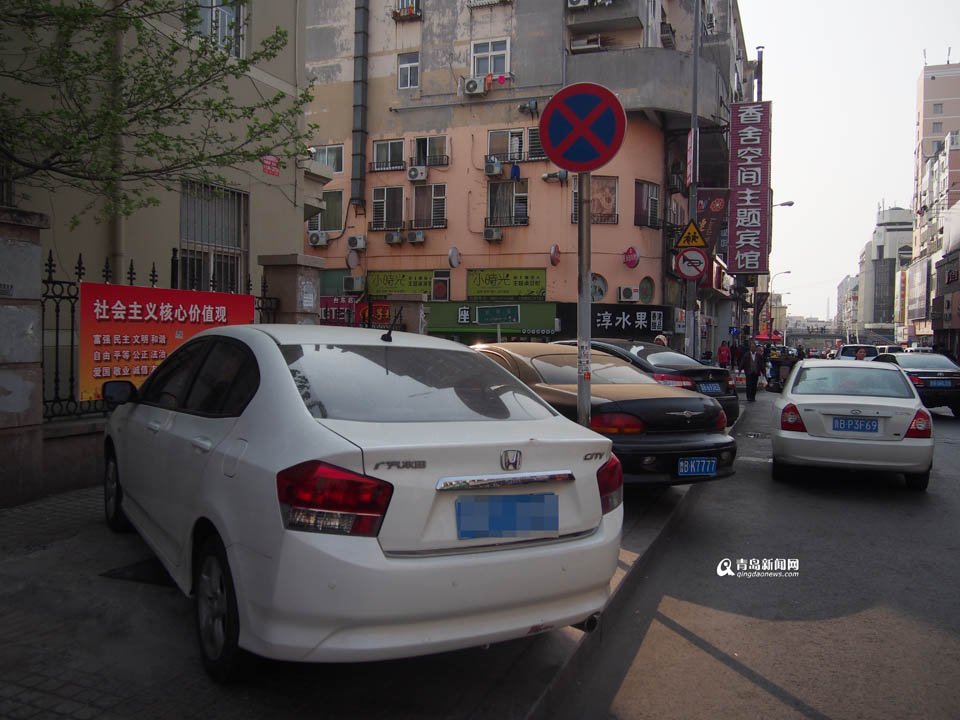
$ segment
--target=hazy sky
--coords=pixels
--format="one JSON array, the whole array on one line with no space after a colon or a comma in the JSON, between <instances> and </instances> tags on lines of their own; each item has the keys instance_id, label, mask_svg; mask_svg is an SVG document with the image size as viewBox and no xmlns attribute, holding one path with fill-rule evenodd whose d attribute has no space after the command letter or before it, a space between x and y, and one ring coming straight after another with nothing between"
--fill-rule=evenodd
<instances>
[{"instance_id":1,"label":"hazy sky","mask_svg":"<svg viewBox=\"0 0 960 720\"><path fill-rule=\"evenodd\" d=\"M845 275L858 273L860 252L872 236L879 204L911 208L917 84L923 65L923 50L929 65L945 64L951 46L950 63L960 62L960 3L955 0L810 0L800 3L783 0L738 0L750 59L755 59L757 45L764 45L763 100L772 100L772 182L775 203L793 199L795 206L774 209L771 272L792 271L774 279L773 292L791 292L783 297L789 313L826 318L828 297L831 316L836 312L836 287Z\"/></svg>"}]
</instances>

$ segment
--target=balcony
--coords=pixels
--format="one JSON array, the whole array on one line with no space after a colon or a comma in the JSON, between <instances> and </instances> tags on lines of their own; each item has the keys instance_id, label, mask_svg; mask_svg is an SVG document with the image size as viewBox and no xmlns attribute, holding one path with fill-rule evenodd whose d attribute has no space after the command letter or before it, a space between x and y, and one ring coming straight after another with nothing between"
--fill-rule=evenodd
<instances>
[{"instance_id":1,"label":"balcony","mask_svg":"<svg viewBox=\"0 0 960 720\"><path fill-rule=\"evenodd\" d=\"M371 221L368 226L369 231L396 231L405 229L405 224L403 220L399 219L381 219L372 221Z\"/></svg>"},{"instance_id":2,"label":"balcony","mask_svg":"<svg viewBox=\"0 0 960 720\"><path fill-rule=\"evenodd\" d=\"M447 227L447 218L414 218L411 222L411 229L415 230L436 229L443 229Z\"/></svg>"},{"instance_id":3,"label":"balcony","mask_svg":"<svg viewBox=\"0 0 960 720\"><path fill-rule=\"evenodd\" d=\"M577 82L595 82L597 78L603 78L604 85L619 95L626 111L654 110L681 116L673 119L681 121L685 116L688 125L691 106L690 87L693 70L692 55L662 48L633 48L572 55L568 58L567 80L569 84ZM698 109L701 127L721 125L727 121L729 98L721 95L724 84L715 64L702 56L700 60Z\"/></svg>"},{"instance_id":4,"label":"balcony","mask_svg":"<svg viewBox=\"0 0 960 720\"><path fill-rule=\"evenodd\" d=\"M449 155L431 155L424 157L416 158L414 157L410 158L409 162L410 166L425 166L430 167L449 166Z\"/></svg>"},{"instance_id":5,"label":"balcony","mask_svg":"<svg viewBox=\"0 0 960 720\"><path fill-rule=\"evenodd\" d=\"M610 5L593 5L567 13L567 26L575 33L605 30L628 29L642 28L648 16L650 0L614 0Z\"/></svg>"},{"instance_id":6,"label":"balcony","mask_svg":"<svg viewBox=\"0 0 960 720\"><path fill-rule=\"evenodd\" d=\"M618 224L619 218L619 214L607 214L591 213L591 225L606 224ZM579 213L575 213L571 214L571 223L574 224L578 223Z\"/></svg>"},{"instance_id":7,"label":"balcony","mask_svg":"<svg viewBox=\"0 0 960 720\"><path fill-rule=\"evenodd\" d=\"M420 4L420 0L400 0L397 7L392 10L393 19L397 22L401 22L418 21L422 19L422 12Z\"/></svg>"},{"instance_id":8,"label":"balcony","mask_svg":"<svg viewBox=\"0 0 960 720\"><path fill-rule=\"evenodd\" d=\"M398 161L378 161L370 162L369 167L369 172L402 171L406 169L406 165L405 161L400 160Z\"/></svg>"},{"instance_id":9,"label":"balcony","mask_svg":"<svg viewBox=\"0 0 960 720\"><path fill-rule=\"evenodd\" d=\"M525 226L529 225L529 217L525 215L523 216L489 216L485 218L485 227L500 227L521 226Z\"/></svg>"}]
</instances>

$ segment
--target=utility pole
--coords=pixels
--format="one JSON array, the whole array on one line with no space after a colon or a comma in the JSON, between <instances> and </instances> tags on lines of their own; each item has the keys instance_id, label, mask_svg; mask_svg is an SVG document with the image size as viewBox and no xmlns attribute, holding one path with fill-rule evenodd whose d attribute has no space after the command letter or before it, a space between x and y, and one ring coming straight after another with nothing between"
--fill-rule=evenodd
<instances>
[{"instance_id":1,"label":"utility pole","mask_svg":"<svg viewBox=\"0 0 960 720\"><path fill-rule=\"evenodd\" d=\"M698 78L701 28L701 0L694 0L693 69L691 123L691 140L693 148L691 182L689 193L688 216L692 222L697 223L697 189L699 178ZM686 285L686 294L685 311L686 315L684 351L695 358L699 357L698 349L699 329L697 325L697 313L696 309L698 280L687 280Z\"/></svg>"}]
</instances>

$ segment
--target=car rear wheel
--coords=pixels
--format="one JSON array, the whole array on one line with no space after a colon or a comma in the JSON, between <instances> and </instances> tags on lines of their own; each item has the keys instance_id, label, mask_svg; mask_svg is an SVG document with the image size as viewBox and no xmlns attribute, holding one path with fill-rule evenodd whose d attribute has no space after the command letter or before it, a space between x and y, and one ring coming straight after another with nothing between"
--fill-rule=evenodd
<instances>
[{"instance_id":1,"label":"car rear wheel","mask_svg":"<svg viewBox=\"0 0 960 720\"><path fill-rule=\"evenodd\" d=\"M782 482L790 479L792 475L792 466L786 464L773 458L772 475L773 480L777 482Z\"/></svg>"},{"instance_id":2,"label":"car rear wheel","mask_svg":"<svg viewBox=\"0 0 960 720\"><path fill-rule=\"evenodd\" d=\"M195 615L198 640L205 669L216 682L228 683L236 679L241 669L244 653L238 646L239 620L235 590L223 544L218 535L212 535L204 541L196 558L194 583L195 595Z\"/></svg>"},{"instance_id":3,"label":"car rear wheel","mask_svg":"<svg viewBox=\"0 0 960 720\"><path fill-rule=\"evenodd\" d=\"M954 405L950 407L950 408L955 418L960 419L960 405Z\"/></svg>"},{"instance_id":4,"label":"car rear wheel","mask_svg":"<svg viewBox=\"0 0 960 720\"><path fill-rule=\"evenodd\" d=\"M106 522L109 528L115 532L127 532L132 528L122 508L123 491L120 483L119 474L116 458L112 451L108 451L105 459L104 482L104 507Z\"/></svg>"},{"instance_id":5,"label":"car rear wheel","mask_svg":"<svg viewBox=\"0 0 960 720\"><path fill-rule=\"evenodd\" d=\"M909 473L905 474L906 483L908 490L921 492L926 490L929 483L930 471L929 468L926 472L920 473Z\"/></svg>"}]
</instances>

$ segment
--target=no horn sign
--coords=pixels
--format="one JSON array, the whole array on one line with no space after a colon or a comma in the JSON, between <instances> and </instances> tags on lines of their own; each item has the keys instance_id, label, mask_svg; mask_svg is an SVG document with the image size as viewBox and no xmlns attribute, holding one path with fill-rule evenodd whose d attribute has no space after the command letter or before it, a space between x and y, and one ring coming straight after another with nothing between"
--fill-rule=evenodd
<instances>
[{"instance_id":1,"label":"no horn sign","mask_svg":"<svg viewBox=\"0 0 960 720\"><path fill-rule=\"evenodd\" d=\"M592 83L577 83L564 88L554 95L544 108L539 125L541 144L548 158L559 167L568 171L587 172L600 168L613 158L621 146L626 128L626 115L618 98L606 87Z\"/></svg>"}]
</instances>

